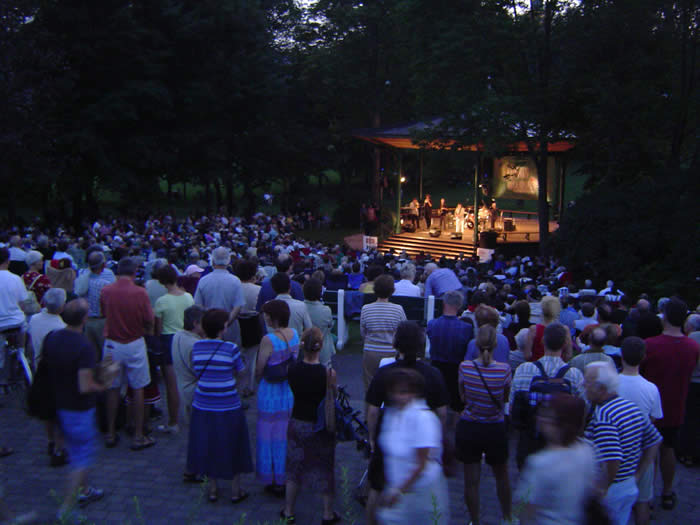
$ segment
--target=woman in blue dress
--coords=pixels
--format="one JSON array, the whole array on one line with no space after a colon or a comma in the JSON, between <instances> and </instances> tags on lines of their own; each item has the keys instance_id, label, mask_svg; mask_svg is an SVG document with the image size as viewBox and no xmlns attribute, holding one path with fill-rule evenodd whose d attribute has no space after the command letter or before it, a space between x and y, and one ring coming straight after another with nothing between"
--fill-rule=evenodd
<instances>
[{"instance_id":1,"label":"woman in blue dress","mask_svg":"<svg viewBox=\"0 0 700 525\"><path fill-rule=\"evenodd\" d=\"M253 471L247 422L236 387L236 377L242 375L245 367L238 346L222 339L229 314L223 310L211 309L202 316L201 325L206 337L193 345L191 357L193 369L199 378L193 399L187 458L187 472L206 476L209 480L209 502L215 502L218 497L217 479L232 480L232 503L239 503L248 497L248 493L240 488L240 474Z\"/></svg>"},{"instance_id":2,"label":"woman in blue dress","mask_svg":"<svg viewBox=\"0 0 700 525\"><path fill-rule=\"evenodd\" d=\"M288 328L290 313L289 305L281 300L271 300L264 304L262 310L265 322L269 333L261 339L256 368L256 375L260 380L257 395L258 407L256 461L257 478L266 485L266 491L280 497L284 494L287 439L287 428L293 405L293 395L288 383L286 371L289 365L296 360L299 348L299 337L295 329Z\"/></svg>"}]
</instances>

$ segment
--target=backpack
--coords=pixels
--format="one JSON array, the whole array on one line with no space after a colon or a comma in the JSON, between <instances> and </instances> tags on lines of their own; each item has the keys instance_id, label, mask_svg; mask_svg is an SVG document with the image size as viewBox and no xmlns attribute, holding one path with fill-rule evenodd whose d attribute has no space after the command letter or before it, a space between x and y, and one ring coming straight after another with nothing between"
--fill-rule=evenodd
<instances>
[{"instance_id":1,"label":"backpack","mask_svg":"<svg viewBox=\"0 0 700 525\"><path fill-rule=\"evenodd\" d=\"M517 391L514 396L513 405L511 409L511 417L514 425L520 429L534 429L534 417L540 404L548 400L556 394L561 393L571 394L572 390L571 381L564 376L570 369L569 365L562 366L553 377L548 377L542 364L539 360L532 363L539 369L540 375L534 376L531 381L529 391Z\"/></svg>"}]
</instances>

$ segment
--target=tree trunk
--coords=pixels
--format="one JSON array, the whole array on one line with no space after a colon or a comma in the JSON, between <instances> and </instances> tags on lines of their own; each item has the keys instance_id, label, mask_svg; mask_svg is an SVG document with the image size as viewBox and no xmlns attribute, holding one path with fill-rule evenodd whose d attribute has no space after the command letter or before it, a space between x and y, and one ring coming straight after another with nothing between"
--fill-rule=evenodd
<instances>
[{"instance_id":1,"label":"tree trunk","mask_svg":"<svg viewBox=\"0 0 700 525\"><path fill-rule=\"evenodd\" d=\"M227 213L230 217L233 215L234 205L234 195L233 180L232 175L228 175L225 180L226 194L226 202Z\"/></svg>"}]
</instances>

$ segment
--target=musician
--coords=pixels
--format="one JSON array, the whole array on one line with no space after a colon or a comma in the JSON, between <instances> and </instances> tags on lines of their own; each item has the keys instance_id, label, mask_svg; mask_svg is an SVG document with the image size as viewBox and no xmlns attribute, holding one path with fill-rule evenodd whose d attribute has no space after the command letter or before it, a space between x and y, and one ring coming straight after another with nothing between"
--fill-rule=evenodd
<instances>
[{"instance_id":1,"label":"musician","mask_svg":"<svg viewBox=\"0 0 700 525\"><path fill-rule=\"evenodd\" d=\"M493 230L495 229L495 225L498 212L497 211L497 207L495 199L494 199L491 204L490 208L491 228Z\"/></svg>"},{"instance_id":2,"label":"musician","mask_svg":"<svg viewBox=\"0 0 700 525\"><path fill-rule=\"evenodd\" d=\"M431 225L432 213L432 205L431 196L427 193L423 206L423 210L424 216L426 223L426 229L430 229Z\"/></svg>"},{"instance_id":3,"label":"musician","mask_svg":"<svg viewBox=\"0 0 700 525\"><path fill-rule=\"evenodd\" d=\"M461 203L458 203L454 213L455 221L455 229L456 233L463 233L464 229L465 210Z\"/></svg>"},{"instance_id":4,"label":"musician","mask_svg":"<svg viewBox=\"0 0 700 525\"><path fill-rule=\"evenodd\" d=\"M409 217L412 224L415 230L419 230L419 211L420 205L417 198L414 198L409 204Z\"/></svg>"},{"instance_id":5,"label":"musician","mask_svg":"<svg viewBox=\"0 0 700 525\"><path fill-rule=\"evenodd\" d=\"M440 224L440 229L443 230L445 229L445 222L448 211L445 204L445 199L441 197L440 202L439 210Z\"/></svg>"}]
</instances>

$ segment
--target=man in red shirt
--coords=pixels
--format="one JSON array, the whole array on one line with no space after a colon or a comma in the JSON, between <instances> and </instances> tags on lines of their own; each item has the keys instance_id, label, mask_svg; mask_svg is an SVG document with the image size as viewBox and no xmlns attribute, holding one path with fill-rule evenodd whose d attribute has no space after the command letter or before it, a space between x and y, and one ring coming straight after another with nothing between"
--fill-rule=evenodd
<instances>
[{"instance_id":1,"label":"man in red shirt","mask_svg":"<svg viewBox=\"0 0 700 525\"><path fill-rule=\"evenodd\" d=\"M663 319L664 330L661 335L646 339L647 352L645 360L641 363L640 372L645 378L656 385L661 395L663 413L663 417L655 422L663 438L663 442L660 451L660 464L663 482L662 507L669 510L675 506L676 498L673 487L676 460L674 450L681 425L684 419L686 402L691 376L695 367L700 361L700 345L692 339L683 334L682 329L688 310L686 303L677 298L673 298L667 303Z\"/></svg>"},{"instance_id":2,"label":"man in red shirt","mask_svg":"<svg viewBox=\"0 0 700 525\"><path fill-rule=\"evenodd\" d=\"M154 439L143 435L144 403L143 388L151 381L144 335L152 334L154 323L154 314L146 290L136 285L134 281L137 265L134 259L126 257L119 260L117 281L102 288L100 298L101 311L105 317L105 334L104 357L111 356L114 361L121 363L122 373L114 382L108 394L107 402L108 418L108 431L106 442L108 448L116 446L118 439L115 429L115 425L120 389L124 382L125 376L133 392L134 439L131 448L137 451L155 444Z\"/></svg>"}]
</instances>

